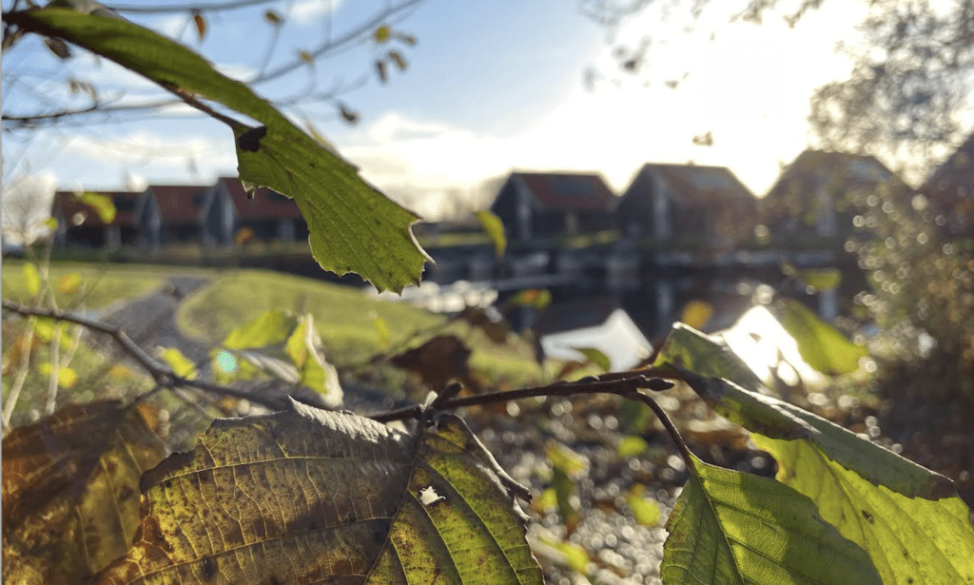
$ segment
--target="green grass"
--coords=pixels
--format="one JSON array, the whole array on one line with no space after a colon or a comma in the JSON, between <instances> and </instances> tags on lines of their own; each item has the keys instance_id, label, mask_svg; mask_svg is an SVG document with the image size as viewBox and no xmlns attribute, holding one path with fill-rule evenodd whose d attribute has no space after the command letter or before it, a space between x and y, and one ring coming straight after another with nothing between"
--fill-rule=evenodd
<instances>
[{"instance_id":1,"label":"green grass","mask_svg":"<svg viewBox=\"0 0 974 585\"><path fill-rule=\"evenodd\" d=\"M249 322L271 309L286 308L298 314L311 313L321 337L328 359L340 367L349 368L368 361L373 356L398 348L408 341L410 346L419 345L435 333L457 333L473 350L471 366L492 380L503 379L515 385L535 382L540 371L533 361L530 345L514 337L504 345L494 344L482 334L461 323L446 324L446 317L430 313L405 304L376 300L357 289L269 271L240 270L225 273L208 286L196 292L181 305L177 320L179 327L187 334L205 344L217 346L232 329ZM377 317L384 321L390 333L389 345L384 345L376 321Z\"/></svg>"},{"instance_id":2,"label":"green grass","mask_svg":"<svg viewBox=\"0 0 974 585\"><path fill-rule=\"evenodd\" d=\"M172 269L164 267L68 263L52 263L49 270L49 282L55 293L55 297L59 308L70 310L83 306L89 309L104 308L116 302L135 299L152 291L162 285L167 275L172 273ZM4 260L2 268L2 298L27 304L32 296L28 292L24 273L25 261ZM84 284L75 294L65 295L59 289L59 284L62 278L73 273L81 276Z\"/></svg>"}]
</instances>

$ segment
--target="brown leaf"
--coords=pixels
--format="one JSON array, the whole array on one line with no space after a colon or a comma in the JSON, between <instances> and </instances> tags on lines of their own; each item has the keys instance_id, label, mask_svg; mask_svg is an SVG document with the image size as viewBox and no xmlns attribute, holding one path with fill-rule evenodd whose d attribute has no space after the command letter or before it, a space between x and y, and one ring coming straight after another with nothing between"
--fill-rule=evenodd
<instances>
[{"instance_id":1,"label":"brown leaf","mask_svg":"<svg viewBox=\"0 0 974 585\"><path fill-rule=\"evenodd\" d=\"M192 452L175 454L143 476L142 520L132 549L97 576L92 585L187 583L225 584L396 583L460 582L459 572L475 568L484 583L542 583L541 572L525 541L523 516L512 498L525 490L512 482L459 418L444 414L412 436L356 415L320 410L294 402L291 409L270 415L215 421Z\"/></svg>"},{"instance_id":2,"label":"brown leaf","mask_svg":"<svg viewBox=\"0 0 974 585\"><path fill-rule=\"evenodd\" d=\"M390 361L395 366L417 373L428 386L435 390L440 390L453 380L458 380L470 386L471 374L468 362L471 351L459 338L453 335L442 335L433 338L417 348L411 349L392 357Z\"/></svg>"},{"instance_id":3,"label":"brown leaf","mask_svg":"<svg viewBox=\"0 0 974 585\"><path fill-rule=\"evenodd\" d=\"M406 60L400 52L396 50L391 50L386 54L389 58L396 66L400 71L405 71L408 65Z\"/></svg>"},{"instance_id":4,"label":"brown leaf","mask_svg":"<svg viewBox=\"0 0 974 585\"><path fill-rule=\"evenodd\" d=\"M459 317L472 326L480 329L494 342L500 344L505 343L510 332L510 327L507 321L498 313L489 313L484 309L477 307L467 307L461 313Z\"/></svg>"},{"instance_id":5,"label":"brown leaf","mask_svg":"<svg viewBox=\"0 0 974 585\"><path fill-rule=\"evenodd\" d=\"M267 10L264 14L264 20L273 25L279 25L283 23L283 18L276 12L272 10Z\"/></svg>"},{"instance_id":6,"label":"brown leaf","mask_svg":"<svg viewBox=\"0 0 974 585\"><path fill-rule=\"evenodd\" d=\"M198 12L193 12L193 19L198 33L198 37L199 41L203 40L206 34L207 29L207 25L205 20L202 14Z\"/></svg>"},{"instance_id":7,"label":"brown leaf","mask_svg":"<svg viewBox=\"0 0 974 585\"><path fill-rule=\"evenodd\" d=\"M3 439L2 450L3 569L5 583L28 584L80 584L128 550L139 521L139 481L143 471L154 466L165 457L165 445L146 423L145 413L135 408L121 408L118 402L107 401L68 407L34 425L16 429Z\"/></svg>"}]
</instances>

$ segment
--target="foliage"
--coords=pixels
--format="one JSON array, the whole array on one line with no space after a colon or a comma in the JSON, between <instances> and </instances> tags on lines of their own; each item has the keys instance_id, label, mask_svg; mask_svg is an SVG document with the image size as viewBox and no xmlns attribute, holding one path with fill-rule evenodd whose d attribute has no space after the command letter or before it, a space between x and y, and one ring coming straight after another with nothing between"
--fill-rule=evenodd
<instances>
[{"instance_id":1,"label":"foliage","mask_svg":"<svg viewBox=\"0 0 974 585\"><path fill-rule=\"evenodd\" d=\"M479 391L468 367L469 349L454 335L434 335L420 347L379 357L415 365L434 390L424 402L365 416L331 410L339 404L311 314L297 316L273 307L229 331L212 357L228 376L225 385L203 379L185 356L162 349L163 362L148 355L116 328L52 308L26 307L5 301L4 308L26 317L28 325L13 368L20 377L31 364L33 341L50 319L107 334L152 378L155 388L127 406L105 403L73 406L4 437L3 556L25 584L72 578L80 583L179 582L310 583L332 581L541 583L543 573L531 550L517 499L528 499L530 492L509 478L460 417L446 411L476 406L517 411L517 400L611 393L647 407L673 442L689 478L666 525L670 533L660 571L666 582L787 583L974 582L974 528L950 481L802 409L768 396L757 377L733 353L697 331L677 324L651 367L529 388L466 395L455 381ZM408 232L413 216L372 190L338 156L301 131L246 86L217 74L193 52L122 20L47 7L9 14L6 20L24 31L72 42L133 68L233 129L243 177L296 198L309 222L313 252L324 267L361 273L378 287L396 290L418 278L424 256ZM713 409L744 428L779 461L778 481L716 467L693 454L661 403L677 383L690 388ZM183 398L188 388L211 401L190 402L232 415L245 399L276 413L215 420L192 451L171 454L157 465L160 428L136 405L158 391ZM811 332L797 340L815 365L830 372L848 371L859 352L804 310L786 305L792 328ZM576 515L575 482L586 464L566 446L551 444L553 499L570 533ZM262 386L230 385L243 361L286 382ZM50 410L61 376L59 325L51 337ZM51 282L40 270L27 275L36 298L52 303ZM261 123L252 128L212 109L200 99L212 99ZM545 291L527 291L511 306L542 306L551 300ZM553 540L579 571L586 556ZM652 511L632 500L633 513L653 522ZM15 392L5 403L4 424L17 400ZM412 421L404 432L380 423ZM379 30L375 42L387 43L393 32ZM116 517L89 512L93 502ZM641 446L631 441L620 448L634 454ZM205 21L194 19L199 35L206 34ZM137 517L134 504L136 477L140 495ZM820 343L829 346L817 354L807 349Z\"/></svg>"}]
</instances>

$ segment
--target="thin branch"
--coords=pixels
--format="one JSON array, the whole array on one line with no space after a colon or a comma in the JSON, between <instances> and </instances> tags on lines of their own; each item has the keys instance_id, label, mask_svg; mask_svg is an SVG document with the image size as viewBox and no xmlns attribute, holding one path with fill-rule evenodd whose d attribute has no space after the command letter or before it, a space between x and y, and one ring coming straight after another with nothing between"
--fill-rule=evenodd
<instances>
[{"instance_id":1,"label":"thin branch","mask_svg":"<svg viewBox=\"0 0 974 585\"><path fill-rule=\"evenodd\" d=\"M113 11L120 13L141 14L162 14L180 12L223 12L278 2L280 0L238 0L233 1L203 4L179 4L154 6L109 4L105 6Z\"/></svg>"},{"instance_id":2,"label":"thin branch","mask_svg":"<svg viewBox=\"0 0 974 585\"><path fill-rule=\"evenodd\" d=\"M308 53L314 59L319 58L349 43L358 39L364 34L380 25L394 15L417 5L424 0L407 0L397 5L390 6L378 13L370 19L333 40L329 39ZM289 63L264 74L255 77L246 82L250 84L256 84L268 82L288 74L308 64L303 59L297 59Z\"/></svg>"},{"instance_id":3,"label":"thin branch","mask_svg":"<svg viewBox=\"0 0 974 585\"><path fill-rule=\"evenodd\" d=\"M498 403L534 397L558 396L563 397L581 394L609 393L627 397L640 389L663 390L673 386L667 379L676 379L672 370L650 369L613 373L587 378L574 382L561 382L550 385L450 399L442 402L437 402L437 408L443 410L468 406ZM417 405L374 414L367 417L380 422L390 422L396 420L404 420L420 416L423 412L422 406Z\"/></svg>"},{"instance_id":4,"label":"thin branch","mask_svg":"<svg viewBox=\"0 0 974 585\"><path fill-rule=\"evenodd\" d=\"M151 357L142 349L122 330L115 326L62 311L24 306L7 300L1 300L3 308L25 316L45 317L77 324L99 333L110 336L151 375L158 385L168 388L187 387L227 396L243 399L262 405L273 410L282 410L291 407L287 396L264 396L260 394L205 381L185 378L175 374L171 367ZM311 406L322 407L312 402L306 402ZM292 398L305 402L299 397L295 396Z\"/></svg>"}]
</instances>

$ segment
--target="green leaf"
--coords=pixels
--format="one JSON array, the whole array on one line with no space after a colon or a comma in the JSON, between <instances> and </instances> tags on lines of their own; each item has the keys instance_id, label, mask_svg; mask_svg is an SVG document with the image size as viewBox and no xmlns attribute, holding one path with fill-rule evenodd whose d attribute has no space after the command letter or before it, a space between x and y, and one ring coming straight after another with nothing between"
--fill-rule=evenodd
<instances>
[{"instance_id":1,"label":"green leaf","mask_svg":"<svg viewBox=\"0 0 974 585\"><path fill-rule=\"evenodd\" d=\"M160 358L171 367L176 375L191 380L197 378L197 371L194 362L188 358L177 348L167 348L160 351Z\"/></svg>"},{"instance_id":2,"label":"green leaf","mask_svg":"<svg viewBox=\"0 0 974 585\"><path fill-rule=\"evenodd\" d=\"M580 546L567 542L541 537L540 542L552 548L560 553L564 556L564 564L579 574L585 575L587 571L590 560L589 556L586 550Z\"/></svg>"},{"instance_id":3,"label":"green leaf","mask_svg":"<svg viewBox=\"0 0 974 585\"><path fill-rule=\"evenodd\" d=\"M53 232L57 230L58 226L58 222L56 218L52 217L49 217L42 221L42 225L46 227Z\"/></svg>"},{"instance_id":4,"label":"green leaf","mask_svg":"<svg viewBox=\"0 0 974 585\"><path fill-rule=\"evenodd\" d=\"M23 274L27 290L30 295L33 296L37 295L41 288L42 280L39 272L33 263L27 262L23 267Z\"/></svg>"},{"instance_id":5,"label":"green leaf","mask_svg":"<svg viewBox=\"0 0 974 585\"><path fill-rule=\"evenodd\" d=\"M231 331L223 341L221 345L227 349L235 350L263 348L272 345L284 344L298 323L297 317L288 311L281 309L276 309L264 313L248 324Z\"/></svg>"},{"instance_id":6,"label":"green leaf","mask_svg":"<svg viewBox=\"0 0 974 585\"><path fill-rule=\"evenodd\" d=\"M572 347L572 349L584 355L587 360L607 372L611 370L611 361L603 352L595 348L587 347L582 348L578 347Z\"/></svg>"},{"instance_id":7,"label":"green leaf","mask_svg":"<svg viewBox=\"0 0 974 585\"><path fill-rule=\"evenodd\" d=\"M310 313L302 317L286 342L285 349L297 369L299 384L322 394L326 404L332 407L341 406L343 394L336 368L324 360L321 339L313 323L313 317Z\"/></svg>"},{"instance_id":8,"label":"green leaf","mask_svg":"<svg viewBox=\"0 0 974 585\"><path fill-rule=\"evenodd\" d=\"M503 224L500 218L490 211L478 211L475 215L494 246L497 257L501 258L505 253L507 245L507 241Z\"/></svg>"},{"instance_id":9,"label":"green leaf","mask_svg":"<svg viewBox=\"0 0 974 585\"><path fill-rule=\"evenodd\" d=\"M571 532L580 518L572 500L576 492L576 486L575 479L587 469L588 463L585 458L563 445L554 443L549 446L547 454L553 468L551 484L555 492L558 509L563 521Z\"/></svg>"},{"instance_id":10,"label":"green leaf","mask_svg":"<svg viewBox=\"0 0 974 585\"><path fill-rule=\"evenodd\" d=\"M666 525L670 534L664 546L664 557L660 569L661 578L668 585L688 583L735 584L739 583L860 585L881 584L880 578L865 552L858 546L841 536L836 529L822 520L812 502L806 497L779 482L766 478L732 471L709 465L691 455L691 475Z\"/></svg>"},{"instance_id":11,"label":"green leaf","mask_svg":"<svg viewBox=\"0 0 974 585\"><path fill-rule=\"evenodd\" d=\"M814 500L823 518L837 527L841 534L865 549L887 582L910 582L899 575L912 576L915 583L955 583L974 578L974 529L970 524L968 507L957 496L950 480L857 436L849 431L798 407L741 387L731 381L710 377L723 362L707 356L722 356L722 348L707 337L684 328L678 336L671 335L667 343L682 342L682 349L671 353L688 356L700 374L675 367L691 388L722 415L752 431L753 441L777 458L779 469L778 478ZM934 575L945 575L939 581Z\"/></svg>"},{"instance_id":12,"label":"green leaf","mask_svg":"<svg viewBox=\"0 0 974 585\"><path fill-rule=\"evenodd\" d=\"M728 379L755 391L763 386L761 380L741 358L728 347L715 338L704 334L682 323L675 323L672 328L654 364L657 368L665 364L677 365L701 375L719 377Z\"/></svg>"},{"instance_id":13,"label":"green leaf","mask_svg":"<svg viewBox=\"0 0 974 585\"><path fill-rule=\"evenodd\" d=\"M322 146L244 84L220 74L204 59L189 49L151 31L123 20L82 14L72 10L45 8L17 14L14 18L21 27L65 39L116 62L158 83L220 103L258 122L261 126L253 129L239 123L232 123L236 140L240 179L253 187L265 186L295 199L309 226L311 251L322 268L340 274L356 272L382 290L401 291L403 287L418 281L428 257L412 236L411 226L419 217L386 197L362 180L354 167Z\"/></svg>"},{"instance_id":14,"label":"green leaf","mask_svg":"<svg viewBox=\"0 0 974 585\"><path fill-rule=\"evenodd\" d=\"M617 450L619 457L626 459L642 454L648 449L649 445L642 437L636 436L626 436L621 439L618 445Z\"/></svg>"},{"instance_id":15,"label":"green leaf","mask_svg":"<svg viewBox=\"0 0 974 585\"><path fill-rule=\"evenodd\" d=\"M651 527L657 525L660 519L660 510L658 505L653 501L648 499L643 496L644 486L640 484L634 486L626 496L626 501L631 510L636 521L642 525Z\"/></svg>"},{"instance_id":16,"label":"green leaf","mask_svg":"<svg viewBox=\"0 0 974 585\"><path fill-rule=\"evenodd\" d=\"M92 581L98 585L139 582L148 574L159 583L455 583L477 581L484 583L543 584L542 573L525 539L525 518L514 499L528 490L512 482L459 417L443 414L411 436L362 417L292 403L292 409L269 415L215 421L191 452L173 455L143 476L140 536L126 556L114 562Z\"/></svg>"},{"instance_id":17,"label":"green leaf","mask_svg":"<svg viewBox=\"0 0 974 585\"><path fill-rule=\"evenodd\" d=\"M933 500L922 497L909 497L891 490L884 485L875 485L858 474L829 459L811 442L799 440L778 440L753 434L756 445L774 455L779 465L777 479L813 499L825 520L837 527L841 534L866 549L885 583L949 584L974 583L974 528L971 524L969 507L957 496ZM890 477L891 483L896 483L895 477Z\"/></svg>"},{"instance_id":18,"label":"green leaf","mask_svg":"<svg viewBox=\"0 0 974 585\"><path fill-rule=\"evenodd\" d=\"M850 373L858 370L859 359L867 355L867 349L850 341L832 327L817 317L813 312L798 301L787 299L779 303L780 320L783 327L796 341L803 360L820 372L831 375Z\"/></svg>"},{"instance_id":19,"label":"green leaf","mask_svg":"<svg viewBox=\"0 0 974 585\"><path fill-rule=\"evenodd\" d=\"M381 317L376 314L371 318L373 323L379 336L379 343L381 348L387 348L390 342L390 332L386 321Z\"/></svg>"},{"instance_id":20,"label":"green leaf","mask_svg":"<svg viewBox=\"0 0 974 585\"><path fill-rule=\"evenodd\" d=\"M78 196L80 202L93 209L104 224L110 224L114 222L116 215L116 209L111 198L107 196L92 192L85 192ZM92 18L100 18L98 17L89 17Z\"/></svg>"}]
</instances>

